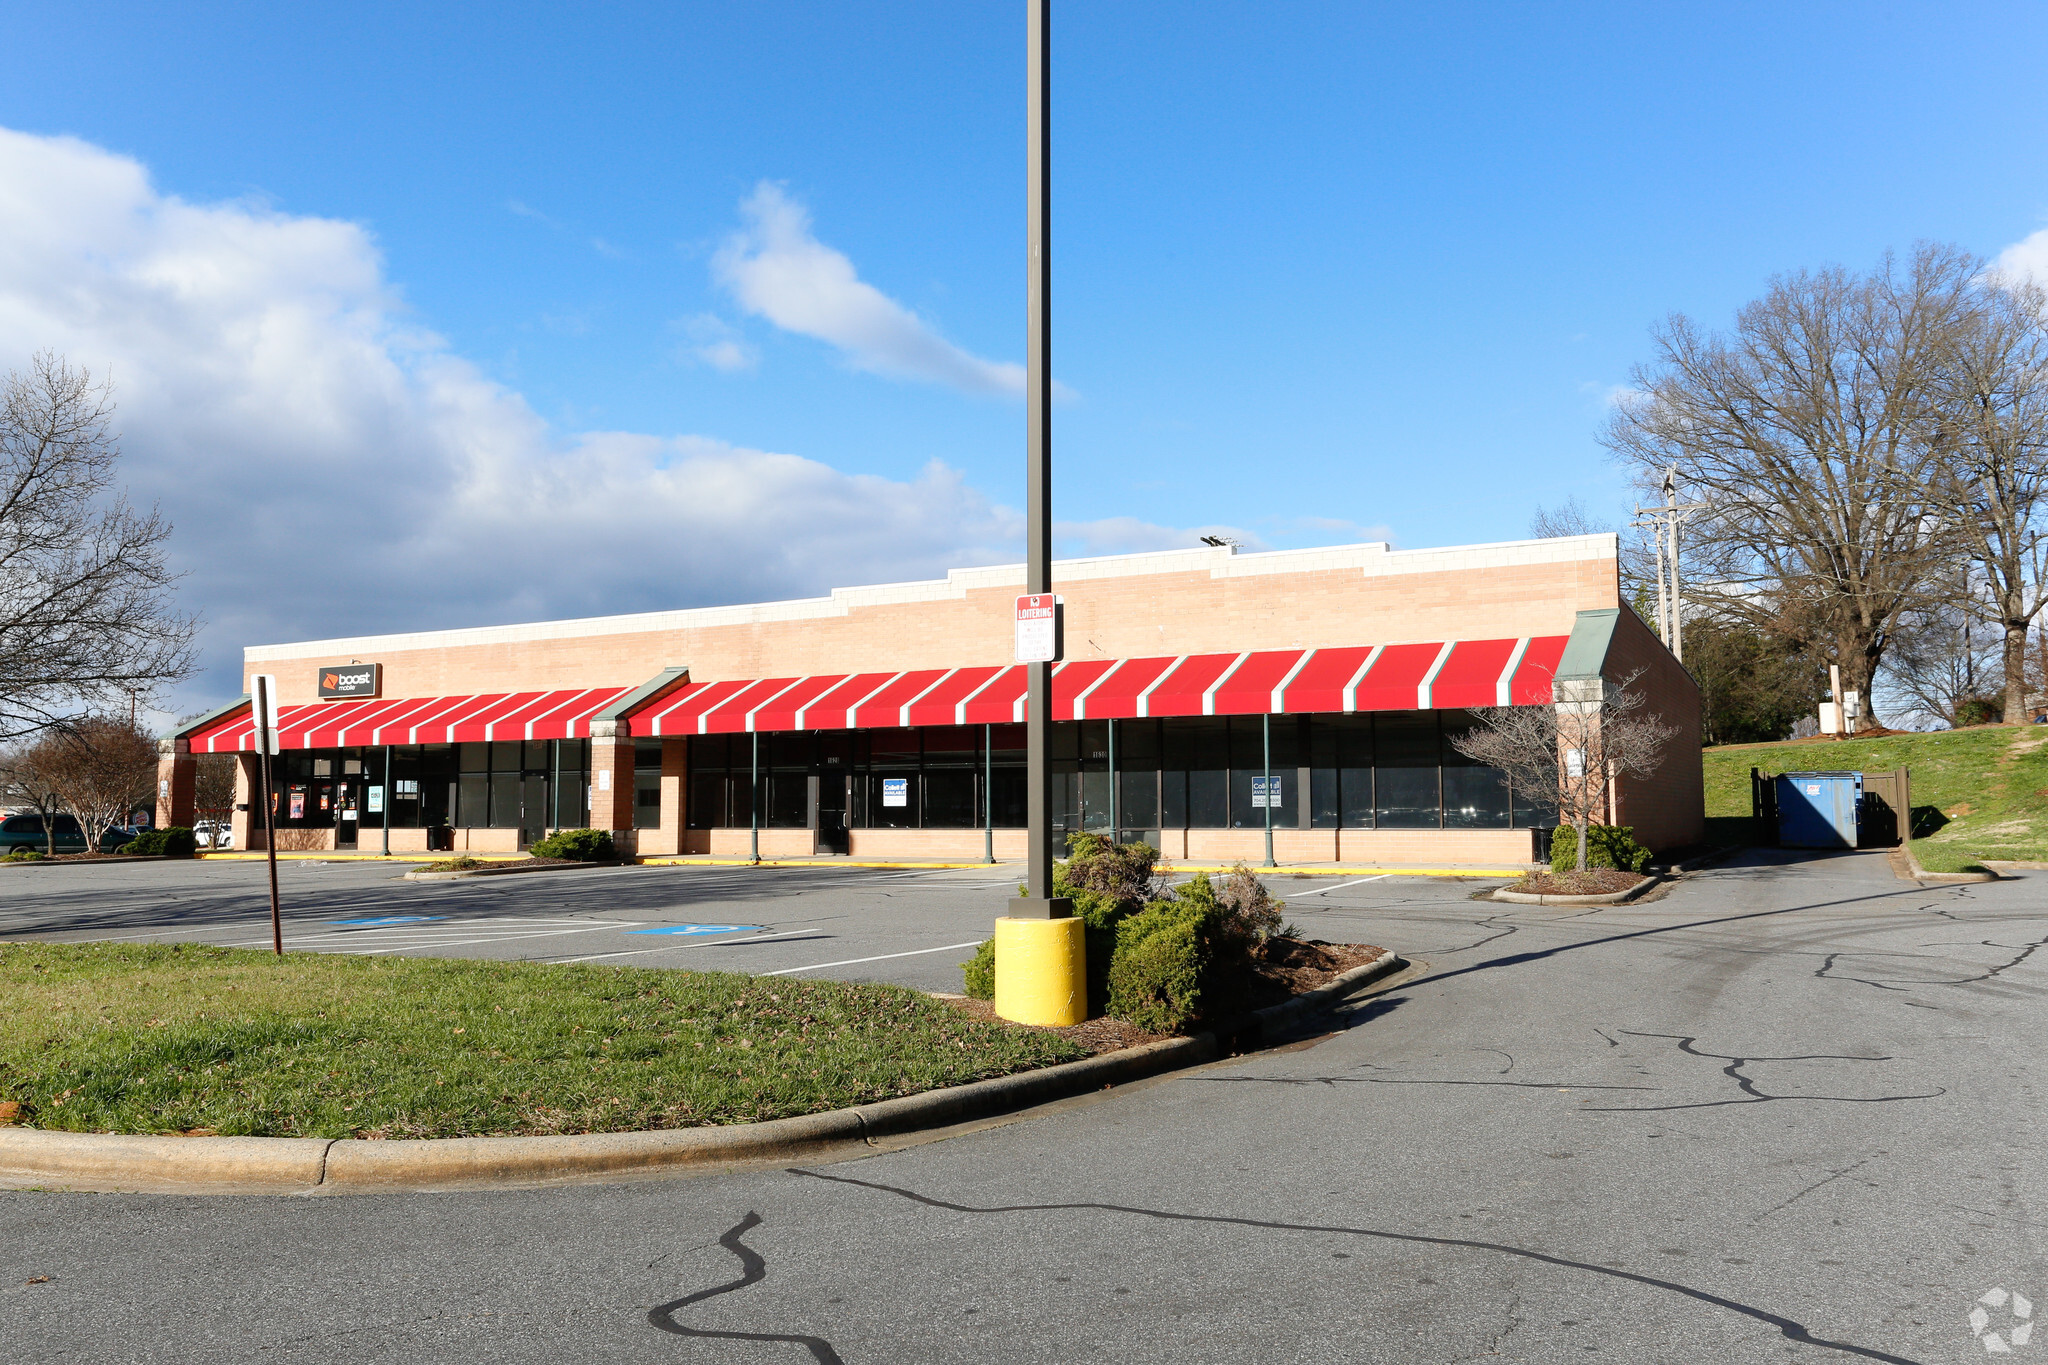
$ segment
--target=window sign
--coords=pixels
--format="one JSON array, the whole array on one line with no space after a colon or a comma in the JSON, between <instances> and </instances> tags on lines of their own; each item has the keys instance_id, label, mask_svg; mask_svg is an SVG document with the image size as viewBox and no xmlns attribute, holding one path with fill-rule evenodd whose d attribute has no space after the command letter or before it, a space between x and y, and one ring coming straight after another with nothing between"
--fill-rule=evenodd
<instances>
[{"instance_id":1,"label":"window sign","mask_svg":"<svg viewBox=\"0 0 2048 1365\"><path fill-rule=\"evenodd\" d=\"M367 788L367 809L369 813L376 814L382 813L384 809L384 788L380 785L372 785Z\"/></svg>"},{"instance_id":2,"label":"window sign","mask_svg":"<svg viewBox=\"0 0 2048 1365\"><path fill-rule=\"evenodd\" d=\"M332 759L320 758L313 761L314 777L323 778L332 776Z\"/></svg>"},{"instance_id":3,"label":"window sign","mask_svg":"<svg viewBox=\"0 0 2048 1365\"><path fill-rule=\"evenodd\" d=\"M393 785L393 794L395 799L409 798L417 798L419 791L419 785L417 780L407 779L397 779Z\"/></svg>"},{"instance_id":4,"label":"window sign","mask_svg":"<svg viewBox=\"0 0 2048 1365\"><path fill-rule=\"evenodd\" d=\"M289 818L296 821L304 818L306 794L305 788L296 786L291 789L289 797Z\"/></svg>"},{"instance_id":5,"label":"window sign","mask_svg":"<svg viewBox=\"0 0 2048 1365\"><path fill-rule=\"evenodd\" d=\"M884 778L883 783L883 806L888 807L906 807L908 803L908 781L904 778Z\"/></svg>"},{"instance_id":6,"label":"window sign","mask_svg":"<svg viewBox=\"0 0 2048 1365\"><path fill-rule=\"evenodd\" d=\"M1251 777L1253 808L1280 808L1284 806L1283 788L1284 778L1277 775L1270 777L1255 775Z\"/></svg>"},{"instance_id":7,"label":"window sign","mask_svg":"<svg viewBox=\"0 0 2048 1365\"><path fill-rule=\"evenodd\" d=\"M1062 658L1060 620L1063 602L1056 594L1020 595L1015 601L1015 658L1018 663L1053 662Z\"/></svg>"}]
</instances>

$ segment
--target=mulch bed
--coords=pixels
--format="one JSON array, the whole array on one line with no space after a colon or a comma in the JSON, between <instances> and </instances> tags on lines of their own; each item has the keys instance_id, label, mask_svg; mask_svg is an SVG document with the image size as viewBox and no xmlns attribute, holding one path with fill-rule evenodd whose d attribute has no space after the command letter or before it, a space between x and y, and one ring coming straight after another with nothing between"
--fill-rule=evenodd
<instances>
[{"instance_id":1,"label":"mulch bed","mask_svg":"<svg viewBox=\"0 0 2048 1365\"><path fill-rule=\"evenodd\" d=\"M1281 1003L1295 996L1319 988L1344 972L1376 959L1384 950L1375 946L1359 944L1334 944L1323 941L1275 937L1268 940L1263 958L1255 967L1255 982L1251 993L1250 1008L1257 1009Z\"/></svg>"},{"instance_id":2,"label":"mulch bed","mask_svg":"<svg viewBox=\"0 0 2048 1365\"><path fill-rule=\"evenodd\" d=\"M1595 868L1561 873L1531 873L1506 889L1524 893L1548 895L1574 895L1607 894L1629 890L1647 879L1643 874L1609 868Z\"/></svg>"},{"instance_id":3,"label":"mulch bed","mask_svg":"<svg viewBox=\"0 0 2048 1365\"><path fill-rule=\"evenodd\" d=\"M1370 945L1329 943L1288 938L1269 939L1264 958L1255 968L1247 1009L1257 1009L1281 1003L1295 996L1320 988L1342 973L1376 959L1383 950ZM1163 1040L1174 1035L1149 1033L1125 1021L1105 1016L1067 1027L1050 1030L1096 1055ZM945 994L940 998L978 1019L997 1020L992 1002Z\"/></svg>"}]
</instances>

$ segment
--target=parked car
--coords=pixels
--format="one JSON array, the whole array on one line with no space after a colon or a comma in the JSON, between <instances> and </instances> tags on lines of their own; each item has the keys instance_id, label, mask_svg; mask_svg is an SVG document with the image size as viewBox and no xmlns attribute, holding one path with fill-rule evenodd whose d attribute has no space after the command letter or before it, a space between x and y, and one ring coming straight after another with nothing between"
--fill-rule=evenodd
<instances>
[{"instance_id":1,"label":"parked car","mask_svg":"<svg viewBox=\"0 0 2048 1365\"><path fill-rule=\"evenodd\" d=\"M51 840L45 830L44 817L39 814L17 814L0 821L0 856L23 848L47 853ZM57 854L86 852L86 838L76 819L68 814L54 817L54 843ZM125 827L115 827L108 830L100 839L100 852L113 853L135 838L138 831Z\"/></svg>"},{"instance_id":2,"label":"parked car","mask_svg":"<svg viewBox=\"0 0 2048 1365\"><path fill-rule=\"evenodd\" d=\"M203 820L196 823L193 827L195 841L200 848L223 849L233 849L232 825L228 822Z\"/></svg>"}]
</instances>

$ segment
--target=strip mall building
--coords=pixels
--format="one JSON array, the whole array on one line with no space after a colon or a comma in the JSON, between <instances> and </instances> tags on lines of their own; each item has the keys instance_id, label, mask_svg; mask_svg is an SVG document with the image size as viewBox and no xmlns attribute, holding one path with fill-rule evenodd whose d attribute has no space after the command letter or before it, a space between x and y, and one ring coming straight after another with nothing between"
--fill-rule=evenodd
<instances>
[{"instance_id":1,"label":"strip mall building","mask_svg":"<svg viewBox=\"0 0 2048 1365\"><path fill-rule=\"evenodd\" d=\"M515 851L552 828L605 827L638 856L848 853L857 857L967 859L1024 855L1024 670L1010 662L1020 565L954 571L945 580L844 589L820 599L249 647L244 672L278 678L283 748L272 776L281 849ZM1679 737L1657 775L1618 787L1612 817L1658 848L1695 842L1702 833L1698 690L1622 597L1612 534L1398 552L1380 543L1255 554L1224 547L1059 562L1054 581L1066 604L1065 659L1054 676L1053 773L1061 830L1118 831L1190 860L1262 859L1269 817L1280 862L1525 864L1554 817L1540 793L1517 792L1451 747L1475 706L1551 704L1634 673ZM256 758L246 697L165 741L158 820L191 824L195 756L239 754L235 847L262 847Z\"/></svg>"}]
</instances>

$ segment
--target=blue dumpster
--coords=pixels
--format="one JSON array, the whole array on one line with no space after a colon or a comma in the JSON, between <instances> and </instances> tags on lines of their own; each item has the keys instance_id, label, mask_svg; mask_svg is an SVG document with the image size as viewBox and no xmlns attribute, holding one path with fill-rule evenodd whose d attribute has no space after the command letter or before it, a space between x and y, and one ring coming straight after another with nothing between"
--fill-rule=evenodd
<instances>
[{"instance_id":1,"label":"blue dumpster","mask_svg":"<svg viewBox=\"0 0 2048 1365\"><path fill-rule=\"evenodd\" d=\"M1861 803L1863 774L1859 772L1786 772L1776 778L1779 845L1786 847L1821 848L1855 848L1858 844L1858 813Z\"/></svg>"}]
</instances>

